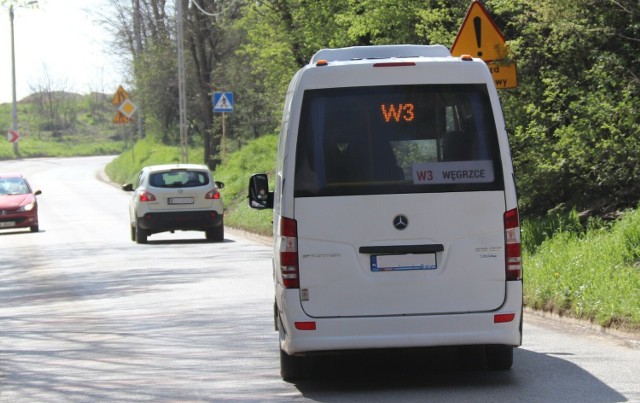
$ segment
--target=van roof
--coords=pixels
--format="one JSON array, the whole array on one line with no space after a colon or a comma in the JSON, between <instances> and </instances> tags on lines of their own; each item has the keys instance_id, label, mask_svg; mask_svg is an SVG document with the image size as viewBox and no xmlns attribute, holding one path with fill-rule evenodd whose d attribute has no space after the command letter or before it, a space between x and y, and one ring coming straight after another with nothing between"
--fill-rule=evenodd
<instances>
[{"instance_id":1,"label":"van roof","mask_svg":"<svg viewBox=\"0 0 640 403\"><path fill-rule=\"evenodd\" d=\"M379 45L377 46L360 46L330 49L321 49L311 59L310 64L314 64L320 60L325 60L329 62L336 61L343 61L363 59L376 59L398 57L396 58L407 57L447 57L451 56L450 51L442 45Z\"/></svg>"}]
</instances>

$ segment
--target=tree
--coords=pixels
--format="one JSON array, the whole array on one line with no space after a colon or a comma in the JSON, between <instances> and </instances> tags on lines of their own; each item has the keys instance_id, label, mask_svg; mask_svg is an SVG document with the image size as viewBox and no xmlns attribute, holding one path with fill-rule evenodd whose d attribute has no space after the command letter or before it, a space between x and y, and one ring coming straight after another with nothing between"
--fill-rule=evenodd
<instances>
[{"instance_id":1,"label":"tree","mask_svg":"<svg viewBox=\"0 0 640 403\"><path fill-rule=\"evenodd\" d=\"M509 126L513 132L514 161L521 183L524 207L534 213L543 213L561 203L588 209L606 207L628 206L640 197L640 188L634 179L637 175L638 135L638 112L631 106L638 104L640 93L638 83L638 32L640 8L634 1L570 1L560 2L548 1L529 1L514 18L511 35L517 39L512 47L520 70L521 84L517 90L507 95L504 103Z\"/></svg>"},{"instance_id":2,"label":"tree","mask_svg":"<svg viewBox=\"0 0 640 403\"><path fill-rule=\"evenodd\" d=\"M37 111L44 119L44 125L41 129L49 131L57 132L70 129L75 125L77 117L77 112L75 104L72 100L73 94L68 91L66 82L55 82L49 73L46 64L43 68L43 76L40 82L30 86L32 94L32 98Z\"/></svg>"},{"instance_id":3,"label":"tree","mask_svg":"<svg viewBox=\"0 0 640 403\"><path fill-rule=\"evenodd\" d=\"M634 203L640 196L640 186L635 179L638 174L640 78L640 7L636 0L486 0L482 2L507 38L511 57L517 62L519 87L500 92L519 186L522 212L540 215L561 204L594 209L596 204L622 206ZM220 125L211 109L211 94L215 90L233 91L236 96L235 112L229 116L228 127L232 147L239 147L248 140L277 130L287 85L295 71L305 65L317 50L328 47L401 43L452 45L469 5L469 1L426 0L419 2L408 0L332 0L184 1L188 8L186 19L188 103L191 141L204 143L206 161L215 165L220 146ZM176 142L177 98L175 40L173 8L163 0L111 0L117 6L116 31L121 48L131 62L135 86L134 94L142 99L148 119L165 142ZM140 45L135 43L130 1L140 3Z\"/></svg>"}]
</instances>

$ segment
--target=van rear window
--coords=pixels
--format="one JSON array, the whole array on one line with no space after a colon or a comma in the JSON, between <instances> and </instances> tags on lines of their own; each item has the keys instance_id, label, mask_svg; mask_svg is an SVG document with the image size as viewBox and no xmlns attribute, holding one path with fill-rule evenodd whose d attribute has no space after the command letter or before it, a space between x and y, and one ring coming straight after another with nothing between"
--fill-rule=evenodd
<instances>
[{"instance_id":1,"label":"van rear window","mask_svg":"<svg viewBox=\"0 0 640 403\"><path fill-rule=\"evenodd\" d=\"M504 188L495 124L485 85L421 85L336 88L305 91L299 125L296 155L295 197L345 195L500 190Z\"/></svg>"}]
</instances>

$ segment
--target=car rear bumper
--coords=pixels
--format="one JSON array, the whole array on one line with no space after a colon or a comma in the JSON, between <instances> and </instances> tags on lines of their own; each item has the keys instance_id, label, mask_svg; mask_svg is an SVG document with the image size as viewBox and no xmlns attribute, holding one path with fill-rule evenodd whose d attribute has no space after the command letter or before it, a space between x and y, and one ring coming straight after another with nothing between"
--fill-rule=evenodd
<instances>
[{"instance_id":1,"label":"car rear bumper","mask_svg":"<svg viewBox=\"0 0 640 403\"><path fill-rule=\"evenodd\" d=\"M219 214L214 210L206 211L176 212L163 212L147 213L142 217L138 219L138 223L139 227L151 232L156 232L176 230L206 230L223 225L223 214Z\"/></svg>"},{"instance_id":2,"label":"car rear bumper","mask_svg":"<svg viewBox=\"0 0 640 403\"><path fill-rule=\"evenodd\" d=\"M284 331L280 332L281 348L290 355L299 353L388 348L435 347L475 345L501 345L520 346L522 338L522 282L507 282L507 298L502 307L495 311L485 312L429 315L394 316L344 318L311 318L302 311L295 295L300 290L283 290L278 303L286 304L287 317L281 316ZM315 330L300 330L296 328L295 322L315 322ZM497 315L512 315L513 319L504 323L496 323Z\"/></svg>"}]
</instances>

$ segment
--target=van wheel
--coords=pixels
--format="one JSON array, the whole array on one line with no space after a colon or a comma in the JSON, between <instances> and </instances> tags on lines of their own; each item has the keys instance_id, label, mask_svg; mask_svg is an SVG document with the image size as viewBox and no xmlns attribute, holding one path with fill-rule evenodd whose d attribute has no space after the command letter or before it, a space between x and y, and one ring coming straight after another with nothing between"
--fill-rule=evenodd
<instances>
[{"instance_id":1,"label":"van wheel","mask_svg":"<svg viewBox=\"0 0 640 403\"><path fill-rule=\"evenodd\" d=\"M492 345L490 346L486 346L486 362L488 369L493 370L508 370L512 368L513 362L513 347L509 346L499 345Z\"/></svg>"},{"instance_id":2,"label":"van wheel","mask_svg":"<svg viewBox=\"0 0 640 403\"><path fill-rule=\"evenodd\" d=\"M311 373L310 358L305 356L290 356L280 348L280 359L281 375L282 379L288 382L310 378Z\"/></svg>"}]
</instances>

